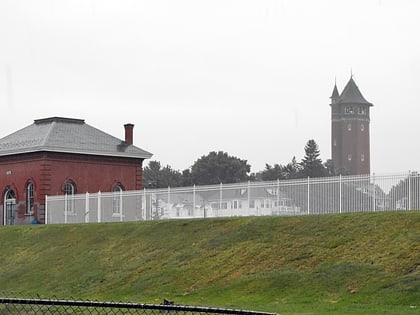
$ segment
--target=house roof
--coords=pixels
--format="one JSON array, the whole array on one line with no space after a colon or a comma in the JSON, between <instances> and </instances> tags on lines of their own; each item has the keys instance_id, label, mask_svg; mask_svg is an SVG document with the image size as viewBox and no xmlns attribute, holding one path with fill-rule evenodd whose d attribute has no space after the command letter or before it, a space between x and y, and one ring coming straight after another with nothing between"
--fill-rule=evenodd
<instances>
[{"instance_id":1,"label":"house roof","mask_svg":"<svg viewBox=\"0 0 420 315\"><path fill-rule=\"evenodd\" d=\"M340 96L340 98L338 102L340 104L365 104L371 106L373 106L373 104L369 102L364 98L352 77L351 77L349 81L343 90ZM334 91L333 94L334 96Z\"/></svg>"},{"instance_id":2,"label":"house roof","mask_svg":"<svg viewBox=\"0 0 420 315\"><path fill-rule=\"evenodd\" d=\"M240 200L241 199L248 199L248 190L250 193L249 199L276 199L277 197L276 193L271 192L269 187L250 187L250 189L224 189L222 193L222 199L232 200L236 199ZM204 199L212 201L213 200L220 200L220 191L211 191L206 194L203 192L199 192ZM279 191L279 198L283 199L288 197L286 195L283 191Z\"/></svg>"},{"instance_id":3,"label":"house roof","mask_svg":"<svg viewBox=\"0 0 420 315\"><path fill-rule=\"evenodd\" d=\"M108 134L85 123L83 119L78 119L58 117L51 117L49 118L35 120L34 123L7 136L0 139L0 156L4 156L43 151L52 152L71 153L91 155L123 157L149 159L153 154Z\"/></svg>"},{"instance_id":4,"label":"house roof","mask_svg":"<svg viewBox=\"0 0 420 315\"><path fill-rule=\"evenodd\" d=\"M248 189L242 188L230 189L228 188L223 190L222 195L220 195L220 191L216 190L212 191L210 190L208 191L186 192L177 193L176 190L171 191L170 198L167 193L158 194L158 198L163 201L168 202L169 197L171 203L178 204L191 204L191 205L195 202L196 206L202 205L206 203L213 202L219 202L222 196L222 201L243 200L248 200ZM289 199L284 191L279 191L279 195L274 194L271 192L269 187L250 187L250 200L261 199L269 199L274 200L278 198L281 199Z\"/></svg>"}]
</instances>

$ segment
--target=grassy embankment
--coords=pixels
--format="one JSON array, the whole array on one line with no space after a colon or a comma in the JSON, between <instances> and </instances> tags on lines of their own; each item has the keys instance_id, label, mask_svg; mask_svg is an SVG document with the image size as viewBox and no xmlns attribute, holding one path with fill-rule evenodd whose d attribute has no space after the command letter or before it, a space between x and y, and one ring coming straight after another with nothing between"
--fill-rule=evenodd
<instances>
[{"instance_id":1,"label":"grassy embankment","mask_svg":"<svg viewBox=\"0 0 420 315\"><path fill-rule=\"evenodd\" d=\"M39 295L45 297L132 301L143 303L160 303L164 297L178 304L230 307L275 312L283 314L415 314L420 312L420 212L391 212L389 213L333 215L324 216L240 218L144 222L107 224L0 227L0 292L20 292L25 296Z\"/></svg>"}]
</instances>

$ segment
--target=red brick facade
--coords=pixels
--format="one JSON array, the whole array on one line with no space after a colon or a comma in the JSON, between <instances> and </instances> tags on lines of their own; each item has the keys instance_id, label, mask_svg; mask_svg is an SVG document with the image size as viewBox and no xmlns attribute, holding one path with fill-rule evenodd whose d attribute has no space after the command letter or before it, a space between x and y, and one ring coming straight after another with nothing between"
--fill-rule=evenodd
<instances>
[{"instance_id":1,"label":"red brick facade","mask_svg":"<svg viewBox=\"0 0 420 315\"><path fill-rule=\"evenodd\" d=\"M142 189L142 166L143 158L86 154L54 152L42 151L38 152L32 152L0 156L0 187L1 191L0 218L0 225L21 224L28 224L32 222L44 223L45 215L45 195L64 195L66 183L71 183L75 194L90 192L108 192L113 191L117 185L123 190L137 190ZM8 207L6 199L13 200L14 205ZM34 194L32 198L27 194ZM27 186L31 184L31 190Z\"/></svg>"},{"instance_id":2,"label":"red brick facade","mask_svg":"<svg viewBox=\"0 0 420 315\"><path fill-rule=\"evenodd\" d=\"M43 223L44 213L45 195L63 195L65 182L73 182L76 193L96 192L100 191L107 192L112 191L117 184L125 190L137 190L142 189L142 160L107 157L100 157L71 154L49 153L32 153L0 160L0 169L4 170L0 175L0 184L2 188L2 206L8 189L12 189L16 197L16 212L14 224L24 224L36 220ZM34 189L34 200L33 213L27 212L27 196L26 187L29 182L33 183ZM0 220L3 223L3 216Z\"/></svg>"}]
</instances>

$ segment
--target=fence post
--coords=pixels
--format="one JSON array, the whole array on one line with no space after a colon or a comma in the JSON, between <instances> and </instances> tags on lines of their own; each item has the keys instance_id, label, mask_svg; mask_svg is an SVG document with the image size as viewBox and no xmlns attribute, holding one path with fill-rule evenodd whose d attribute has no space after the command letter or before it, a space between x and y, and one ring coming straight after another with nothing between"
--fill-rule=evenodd
<instances>
[{"instance_id":1,"label":"fence post","mask_svg":"<svg viewBox=\"0 0 420 315\"><path fill-rule=\"evenodd\" d=\"M120 222L123 222L123 196L122 192L123 192L121 188L119 191L119 198L120 196L119 200L120 214Z\"/></svg>"},{"instance_id":2,"label":"fence post","mask_svg":"<svg viewBox=\"0 0 420 315\"><path fill-rule=\"evenodd\" d=\"M193 218L195 216L196 202L196 187L194 183L193 188L193 209L192 214Z\"/></svg>"},{"instance_id":3,"label":"fence post","mask_svg":"<svg viewBox=\"0 0 420 315\"><path fill-rule=\"evenodd\" d=\"M280 212L280 198L279 194L280 196L280 191L279 186L280 188L280 181L278 177L277 182L277 187L276 191L277 195L277 209L278 213L277 213L279 216Z\"/></svg>"},{"instance_id":4,"label":"fence post","mask_svg":"<svg viewBox=\"0 0 420 315\"><path fill-rule=\"evenodd\" d=\"M409 171L408 174L408 209L405 210L411 210L411 171Z\"/></svg>"},{"instance_id":5,"label":"fence post","mask_svg":"<svg viewBox=\"0 0 420 315\"><path fill-rule=\"evenodd\" d=\"M223 192L223 185L224 184L220 183L219 190L220 190L219 195L219 211L222 210L222 206ZM223 214L223 211L222 212Z\"/></svg>"},{"instance_id":6,"label":"fence post","mask_svg":"<svg viewBox=\"0 0 420 315\"><path fill-rule=\"evenodd\" d=\"M68 196L66 193L64 196L64 223L67 224L67 214L68 210L67 212L68 208Z\"/></svg>"},{"instance_id":7,"label":"fence post","mask_svg":"<svg viewBox=\"0 0 420 315\"><path fill-rule=\"evenodd\" d=\"M98 199L97 203L98 205L97 210L98 214L97 212L98 216L97 221L99 224L101 221L101 192L99 191L97 195Z\"/></svg>"},{"instance_id":8,"label":"fence post","mask_svg":"<svg viewBox=\"0 0 420 315\"><path fill-rule=\"evenodd\" d=\"M341 215L342 211L342 176L340 173L339 178L339 212Z\"/></svg>"},{"instance_id":9,"label":"fence post","mask_svg":"<svg viewBox=\"0 0 420 315\"><path fill-rule=\"evenodd\" d=\"M251 209L250 205L252 204L250 204L251 198L251 187L249 179L248 182L247 188L248 194L248 216L252 215L251 214Z\"/></svg>"},{"instance_id":10,"label":"fence post","mask_svg":"<svg viewBox=\"0 0 420 315\"><path fill-rule=\"evenodd\" d=\"M147 207L146 192L146 188L143 188L143 198L142 202L141 217L145 220L147 220Z\"/></svg>"},{"instance_id":11,"label":"fence post","mask_svg":"<svg viewBox=\"0 0 420 315\"><path fill-rule=\"evenodd\" d=\"M167 210L168 215L169 219L171 217L170 214L170 210L172 207L170 205L170 186L168 186L168 195Z\"/></svg>"},{"instance_id":12,"label":"fence post","mask_svg":"<svg viewBox=\"0 0 420 315\"><path fill-rule=\"evenodd\" d=\"M373 173L373 211L376 212L376 188L375 177L375 173Z\"/></svg>"},{"instance_id":13,"label":"fence post","mask_svg":"<svg viewBox=\"0 0 420 315\"><path fill-rule=\"evenodd\" d=\"M310 214L310 204L309 206L310 200L310 178L308 175L307 180L307 214Z\"/></svg>"},{"instance_id":14,"label":"fence post","mask_svg":"<svg viewBox=\"0 0 420 315\"><path fill-rule=\"evenodd\" d=\"M89 211L90 213L89 208L89 194L90 193L86 192L85 203L85 223L89 223Z\"/></svg>"},{"instance_id":15,"label":"fence post","mask_svg":"<svg viewBox=\"0 0 420 315\"><path fill-rule=\"evenodd\" d=\"M44 224L48 224L48 195L45 195L45 217L44 222L45 220Z\"/></svg>"}]
</instances>

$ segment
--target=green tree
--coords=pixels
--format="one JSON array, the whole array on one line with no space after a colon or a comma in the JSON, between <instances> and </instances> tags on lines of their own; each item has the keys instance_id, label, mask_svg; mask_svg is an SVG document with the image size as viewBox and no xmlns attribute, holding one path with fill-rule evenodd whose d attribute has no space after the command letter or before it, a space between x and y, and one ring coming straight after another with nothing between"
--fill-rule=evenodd
<instances>
[{"instance_id":1,"label":"green tree","mask_svg":"<svg viewBox=\"0 0 420 315\"><path fill-rule=\"evenodd\" d=\"M301 165L297 162L295 156L293 156L292 161L285 166L283 171L286 179L292 179L301 178L302 176L302 169Z\"/></svg>"},{"instance_id":2,"label":"green tree","mask_svg":"<svg viewBox=\"0 0 420 315\"><path fill-rule=\"evenodd\" d=\"M284 168L284 167L278 164L274 164L274 166L270 166L272 165L266 163L265 169L260 173L261 179L261 180L266 181L281 179L285 179Z\"/></svg>"},{"instance_id":3,"label":"green tree","mask_svg":"<svg viewBox=\"0 0 420 315\"><path fill-rule=\"evenodd\" d=\"M262 173L260 170L259 172L255 172L251 173L248 177L248 180L253 181L262 181L261 174Z\"/></svg>"},{"instance_id":4,"label":"green tree","mask_svg":"<svg viewBox=\"0 0 420 315\"><path fill-rule=\"evenodd\" d=\"M193 186L193 180L192 175L190 169L184 169L182 173L182 185L183 187L188 186Z\"/></svg>"},{"instance_id":5,"label":"green tree","mask_svg":"<svg viewBox=\"0 0 420 315\"><path fill-rule=\"evenodd\" d=\"M248 174L250 171L250 166L246 161L233 156L229 156L228 153L221 151L217 152L213 151L207 155L200 158L191 166L191 176L194 184L203 185L225 183L235 183L248 180Z\"/></svg>"},{"instance_id":6,"label":"green tree","mask_svg":"<svg viewBox=\"0 0 420 315\"><path fill-rule=\"evenodd\" d=\"M337 172L334 161L332 159L328 159L324 164L326 175L327 176L333 176L340 175Z\"/></svg>"},{"instance_id":7,"label":"green tree","mask_svg":"<svg viewBox=\"0 0 420 315\"><path fill-rule=\"evenodd\" d=\"M148 166L144 167L143 172L143 186L147 188L160 188L175 187L182 186L183 182L183 178L182 174L178 171L173 169L168 165L164 167L162 167L160 162L156 161L150 161Z\"/></svg>"},{"instance_id":8,"label":"green tree","mask_svg":"<svg viewBox=\"0 0 420 315\"><path fill-rule=\"evenodd\" d=\"M321 177L326 175L326 170L323 164L321 159L319 158L320 152L317 143L312 139L307 142L304 149L305 151L305 156L302 160L301 164L302 168L302 174L306 177Z\"/></svg>"}]
</instances>

